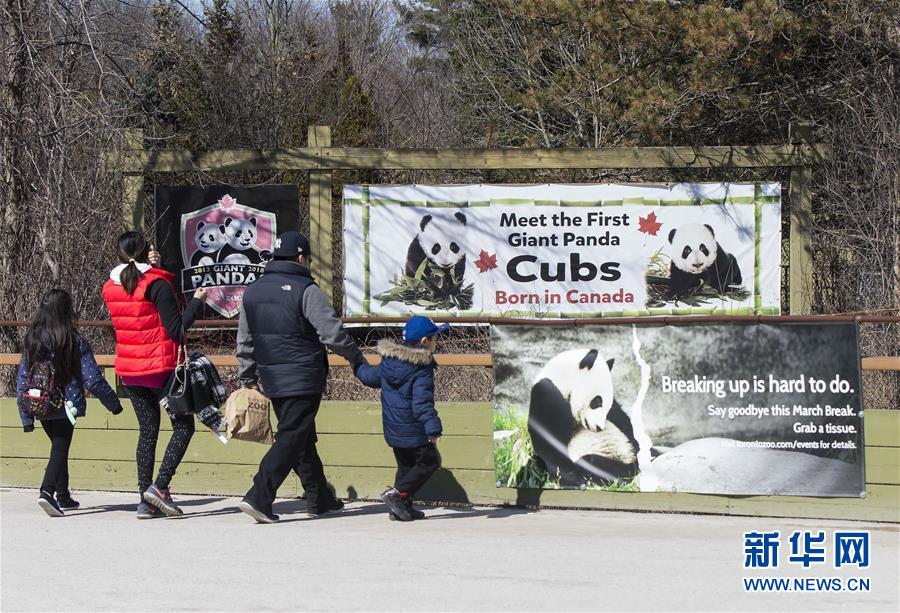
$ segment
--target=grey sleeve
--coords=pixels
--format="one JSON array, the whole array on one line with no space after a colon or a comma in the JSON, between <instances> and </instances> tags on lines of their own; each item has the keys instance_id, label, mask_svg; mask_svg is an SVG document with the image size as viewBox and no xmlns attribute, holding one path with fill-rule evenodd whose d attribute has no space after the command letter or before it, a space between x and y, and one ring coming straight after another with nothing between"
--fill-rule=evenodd
<instances>
[{"instance_id":1,"label":"grey sleeve","mask_svg":"<svg viewBox=\"0 0 900 613\"><path fill-rule=\"evenodd\" d=\"M352 366L362 363L364 358L360 350L344 329L341 321L336 315L333 307L326 297L317 286L311 285L305 290L302 302L303 314L316 330L320 341L335 353L349 361Z\"/></svg>"},{"instance_id":2,"label":"grey sleeve","mask_svg":"<svg viewBox=\"0 0 900 613\"><path fill-rule=\"evenodd\" d=\"M237 335L237 346L238 372L241 384L255 384L257 381L257 365L254 357L253 344L253 339L250 333L247 320L243 309L241 309L239 319L239 325Z\"/></svg>"}]
</instances>

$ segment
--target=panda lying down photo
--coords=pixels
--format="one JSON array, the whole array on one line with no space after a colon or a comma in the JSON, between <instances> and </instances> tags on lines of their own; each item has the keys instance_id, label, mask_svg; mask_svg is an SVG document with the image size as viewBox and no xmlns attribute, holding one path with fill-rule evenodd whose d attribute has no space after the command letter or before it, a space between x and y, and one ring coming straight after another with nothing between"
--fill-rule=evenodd
<instances>
[{"instance_id":1,"label":"panda lying down photo","mask_svg":"<svg viewBox=\"0 0 900 613\"><path fill-rule=\"evenodd\" d=\"M606 361L596 349L583 348L565 351L552 358L539 372L531 388L528 421L528 429L537 461L560 486L577 487L589 482L598 485L607 485L617 480L631 478L637 474L637 443L630 418L615 400L611 372L613 360Z\"/></svg>"}]
</instances>

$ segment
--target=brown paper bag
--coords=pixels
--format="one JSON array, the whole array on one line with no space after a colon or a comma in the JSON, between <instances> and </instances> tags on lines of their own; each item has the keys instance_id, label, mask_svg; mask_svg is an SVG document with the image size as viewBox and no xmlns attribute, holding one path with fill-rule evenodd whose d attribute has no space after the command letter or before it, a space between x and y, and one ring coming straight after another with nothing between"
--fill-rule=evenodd
<instances>
[{"instance_id":1,"label":"brown paper bag","mask_svg":"<svg viewBox=\"0 0 900 613\"><path fill-rule=\"evenodd\" d=\"M229 439L234 439L268 444L272 444L274 439L269 416L272 405L270 400L257 390L248 388L239 388L230 395L225 404L225 418L228 422L226 433Z\"/></svg>"}]
</instances>

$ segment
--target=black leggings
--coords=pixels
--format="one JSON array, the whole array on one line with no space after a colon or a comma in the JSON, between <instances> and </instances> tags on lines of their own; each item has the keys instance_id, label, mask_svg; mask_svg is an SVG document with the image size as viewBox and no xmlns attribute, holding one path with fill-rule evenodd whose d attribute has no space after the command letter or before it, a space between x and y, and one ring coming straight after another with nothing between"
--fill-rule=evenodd
<instances>
[{"instance_id":1,"label":"black leggings","mask_svg":"<svg viewBox=\"0 0 900 613\"><path fill-rule=\"evenodd\" d=\"M61 419L53 419L41 420L41 424L51 443L50 455L41 486L41 489L51 495L55 493L62 499L70 497L69 490L68 454L74 431L74 427L66 417Z\"/></svg>"},{"instance_id":2,"label":"black leggings","mask_svg":"<svg viewBox=\"0 0 900 613\"><path fill-rule=\"evenodd\" d=\"M167 488L185 454L195 429L193 416L184 416L172 418L173 434L167 446L155 483L153 477L157 441L159 436L161 408L158 403L164 391L151 388L132 386L125 386L126 391L132 402L139 425L139 435L136 452L138 484L141 495L153 483L162 488Z\"/></svg>"}]
</instances>

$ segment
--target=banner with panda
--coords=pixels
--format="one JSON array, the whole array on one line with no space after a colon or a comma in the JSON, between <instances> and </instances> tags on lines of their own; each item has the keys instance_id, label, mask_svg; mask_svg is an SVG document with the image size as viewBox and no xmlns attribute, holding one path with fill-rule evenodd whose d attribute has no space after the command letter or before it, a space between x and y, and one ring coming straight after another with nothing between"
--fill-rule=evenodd
<instances>
[{"instance_id":1,"label":"banner with panda","mask_svg":"<svg viewBox=\"0 0 900 613\"><path fill-rule=\"evenodd\" d=\"M682 492L731 495L863 496L865 491L860 364L857 330L854 324L716 325L647 325L541 326L493 326L491 340L495 378L494 451L498 486L525 488L573 488L644 492Z\"/></svg>"},{"instance_id":2,"label":"banner with panda","mask_svg":"<svg viewBox=\"0 0 900 613\"><path fill-rule=\"evenodd\" d=\"M437 315L482 315L528 317L570 317L715 314L780 314L781 240L781 184L741 184L614 185L610 184L568 185L367 186L349 185L344 188L345 315L392 315L415 312Z\"/></svg>"},{"instance_id":3,"label":"banner with panda","mask_svg":"<svg viewBox=\"0 0 900 613\"><path fill-rule=\"evenodd\" d=\"M279 233L299 227L299 194L297 185L254 186L220 186L205 187L157 187L155 197L156 245L161 254L163 267L176 275L179 291L191 295L199 286L209 289L207 305L223 317L230 318L239 313L244 288L261 275Z\"/></svg>"}]
</instances>

